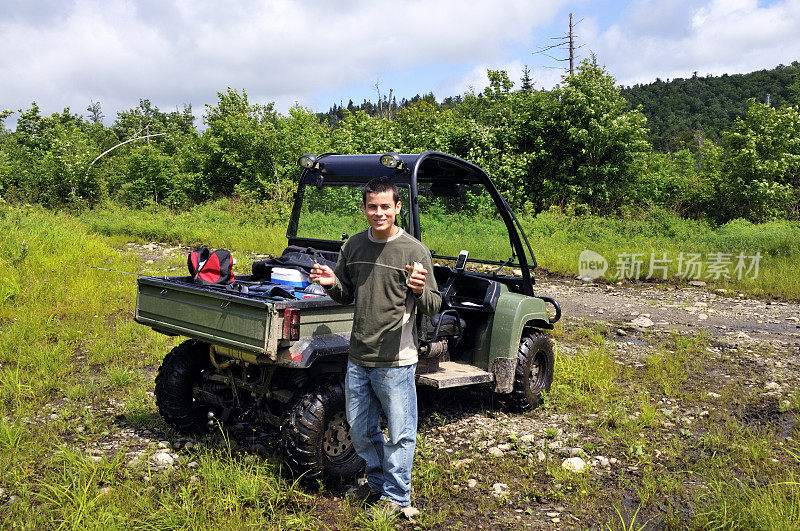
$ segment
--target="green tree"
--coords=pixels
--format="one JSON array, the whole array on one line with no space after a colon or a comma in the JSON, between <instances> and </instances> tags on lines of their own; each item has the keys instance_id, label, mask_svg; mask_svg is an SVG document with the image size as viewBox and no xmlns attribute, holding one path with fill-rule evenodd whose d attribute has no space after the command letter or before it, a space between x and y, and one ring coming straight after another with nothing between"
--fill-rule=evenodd
<instances>
[{"instance_id":1,"label":"green tree","mask_svg":"<svg viewBox=\"0 0 800 531\"><path fill-rule=\"evenodd\" d=\"M732 128L723 135L723 146L725 150L722 173L717 186L719 206L715 213L719 222L740 217L756 222L787 216L797 217L800 198L800 105L776 108L752 101L745 117L737 120Z\"/></svg>"},{"instance_id":2,"label":"green tree","mask_svg":"<svg viewBox=\"0 0 800 531\"><path fill-rule=\"evenodd\" d=\"M530 70L526 64L523 69L523 74L521 80L520 90L524 92L530 92L533 90L534 84L533 80L530 75Z\"/></svg>"},{"instance_id":3,"label":"green tree","mask_svg":"<svg viewBox=\"0 0 800 531\"><path fill-rule=\"evenodd\" d=\"M236 190L262 197L269 196L266 184L276 179L275 147L277 142L277 116L272 103L266 105L250 104L246 92L229 88L225 93L218 93L219 102L216 106L208 105L205 120L208 127L203 135L201 144L205 157L199 186L196 192L201 198L219 197L232 194Z\"/></svg>"},{"instance_id":4,"label":"green tree","mask_svg":"<svg viewBox=\"0 0 800 531\"><path fill-rule=\"evenodd\" d=\"M359 111L352 113L345 111L340 127L332 131L331 138L332 151L343 154L362 153L382 153L401 150L401 136L395 121L387 120L371 115L364 111Z\"/></svg>"},{"instance_id":5,"label":"green tree","mask_svg":"<svg viewBox=\"0 0 800 531\"><path fill-rule=\"evenodd\" d=\"M582 61L574 76L564 76L564 85L550 92L542 121L543 136L549 156L537 157L536 169L543 178L539 207L550 203L565 204L574 202L587 204L602 211L607 211L623 203L650 147L647 138L646 119L639 110L627 110L627 104L616 87L614 78L597 65L595 57Z\"/></svg>"}]
</instances>

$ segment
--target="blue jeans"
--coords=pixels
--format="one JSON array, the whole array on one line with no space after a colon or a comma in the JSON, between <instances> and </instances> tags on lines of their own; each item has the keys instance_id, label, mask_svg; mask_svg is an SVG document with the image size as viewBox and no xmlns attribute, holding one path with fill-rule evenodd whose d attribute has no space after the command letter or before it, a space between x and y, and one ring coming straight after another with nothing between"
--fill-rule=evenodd
<instances>
[{"instance_id":1,"label":"blue jeans","mask_svg":"<svg viewBox=\"0 0 800 531\"><path fill-rule=\"evenodd\" d=\"M411 472L415 448L417 427L417 406L415 380L416 364L398 367L380 368L363 367L348 361L345 383L347 419L350 426L350 434L355 450L366 462L366 476L372 491L381 492L383 499L388 499L403 507L410 504ZM382 409L388 419L388 441L380 429L380 415Z\"/></svg>"}]
</instances>

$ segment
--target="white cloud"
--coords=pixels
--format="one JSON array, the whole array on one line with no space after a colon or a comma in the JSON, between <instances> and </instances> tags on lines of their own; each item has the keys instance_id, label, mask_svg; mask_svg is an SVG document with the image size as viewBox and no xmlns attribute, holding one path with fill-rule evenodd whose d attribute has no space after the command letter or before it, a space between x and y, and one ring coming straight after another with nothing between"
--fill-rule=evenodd
<instances>
[{"instance_id":1,"label":"white cloud","mask_svg":"<svg viewBox=\"0 0 800 531\"><path fill-rule=\"evenodd\" d=\"M307 104L315 93L372 78L389 62L401 69L427 63L494 62L507 44L531 41L531 28L552 18L563 1L497 0L493 2L465 2L461 0L425 0L324 2L317 0L251 0L229 3L207 0L176 0L172 2L153 0L77 0L59 2L11 0L0 8L0 107L27 108L34 99L48 113L71 105L73 112L81 112L90 99L101 102L109 123L115 112L135 106L139 98L147 98L166 111L184 103L192 103L197 112L204 103L215 103L217 93L229 86L246 89L252 101L276 101L282 110L296 101Z\"/></svg>"},{"instance_id":2,"label":"white cloud","mask_svg":"<svg viewBox=\"0 0 800 531\"><path fill-rule=\"evenodd\" d=\"M695 72L701 74L742 73L789 63L800 58L800 0L783 0L766 5L756 0L707 0L700 2L685 0L637 0L619 21L603 31L587 35L588 48L598 53L599 62L606 64L621 84L648 83L659 77L663 79L690 76Z\"/></svg>"}]
</instances>

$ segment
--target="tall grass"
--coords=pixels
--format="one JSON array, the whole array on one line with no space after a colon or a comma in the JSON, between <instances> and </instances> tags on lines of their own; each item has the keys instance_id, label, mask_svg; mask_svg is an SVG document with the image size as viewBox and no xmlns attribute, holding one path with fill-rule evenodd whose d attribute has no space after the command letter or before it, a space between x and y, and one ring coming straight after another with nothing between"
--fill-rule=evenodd
<instances>
[{"instance_id":1,"label":"tall grass","mask_svg":"<svg viewBox=\"0 0 800 531\"><path fill-rule=\"evenodd\" d=\"M142 266L142 258L122 254L78 218L33 207L16 208L0 207L0 284L3 288L0 304L0 482L5 498L13 494L19 501L0 504L0 528L53 529L143 528L164 529L318 528L314 518L301 506L308 497L281 476L279 464L207 448L192 456L199 463L195 469L183 468L172 473L141 471L126 465L129 455L112 450L100 460L87 458L82 447L99 444L109 433L118 411L108 406L119 404L127 425L157 429L152 395L152 379L143 377L146 370L152 373L176 341L132 322L136 284L133 278L91 268L97 266L134 271ZM134 221L137 213L100 211L86 215L93 220L106 220L111 228ZM204 218L210 235L216 210ZM190 224L176 224L176 235Z\"/></svg>"},{"instance_id":2,"label":"tall grass","mask_svg":"<svg viewBox=\"0 0 800 531\"><path fill-rule=\"evenodd\" d=\"M83 213L80 218L93 232L113 237L112 241L160 242L188 246L204 244L219 248L235 249L239 251L277 254L285 248L286 219L282 212L274 212L278 207L268 204L247 204L228 199L221 200L196 206L188 211L176 212L164 207L156 207L144 210L136 210L114 204L106 204Z\"/></svg>"},{"instance_id":3,"label":"tall grass","mask_svg":"<svg viewBox=\"0 0 800 531\"><path fill-rule=\"evenodd\" d=\"M546 212L532 218L524 218L522 222L541 267L549 271L572 276L578 274L580 253L586 249L599 253L608 261L609 269L602 279L617 280L617 263L622 256L638 253L643 263L637 279L644 279L650 275L649 267L652 253L656 259L667 257L667 280L678 281L679 255L699 254L704 266L699 278L689 277L681 280L702 280L723 288L735 289L759 296L771 296L796 299L800 297L800 278L796 273L800 263L800 223L786 221L755 224L742 220L736 220L717 228L702 221L684 219L662 210L653 210L637 218L621 219L589 215L573 216L555 211ZM710 253L726 253L731 263L727 269L731 277L714 279L707 269ZM740 280L735 270L739 253L745 254L745 264L749 266L755 253L760 253L759 274L743 272ZM661 281L663 274L657 268L652 277Z\"/></svg>"},{"instance_id":4,"label":"tall grass","mask_svg":"<svg viewBox=\"0 0 800 531\"><path fill-rule=\"evenodd\" d=\"M587 249L602 255L608 261L608 271L598 280L653 280L676 282L703 280L718 287L741 291L752 295L800 299L800 276L795 274L800 264L800 223L787 221L756 224L737 219L717 228L703 221L684 219L664 210L654 209L626 219L587 215L573 215L553 210L535 216L521 217L521 221L541 268L550 272L570 276L578 275L580 253ZM277 254L286 246L286 219L268 211L277 207L255 205L225 199L195 207L190 212L174 213L166 209L136 210L110 205L83 213L80 218L92 231L109 236L118 245L131 240L142 242L156 241L173 244L192 245L200 243L242 251ZM506 229L501 220L461 215L454 216L424 215L421 221L423 241L438 254L454 256L462 249L470 249L472 257L503 261L512 255ZM360 216L326 213L304 218L300 228L301 236L323 235L333 239L362 230L368 225ZM702 270L679 275L680 255L696 255ZM0 299L11 296L17 284L13 279L0 276ZM635 275L621 270L619 262L633 255L641 263ZM728 262L722 274L716 275L708 268L717 252ZM748 269L758 253L758 269L736 271L739 255ZM665 259L666 271L650 268L652 258Z\"/></svg>"},{"instance_id":5,"label":"tall grass","mask_svg":"<svg viewBox=\"0 0 800 531\"><path fill-rule=\"evenodd\" d=\"M599 253L608 261L608 269L600 281L632 280L631 274L621 275L618 261L636 253L641 264L635 278L663 280L664 273L658 269L650 271L651 255L657 259L666 258L666 279L671 282L702 280L723 288L741 291L752 295L800 299L800 276L795 274L800 264L800 223L786 221L755 224L742 220L736 220L717 228L703 221L684 219L664 210L654 209L626 219L586 215L572 215L555 210L520 218L540 267L553 273L576 277L579 271L579 255L586 249ZM189 212L175 213L167 209L134 210L109 204L80 215L90 231L111 237L110 241L119 246L128 241L148 242L153 241L189 246L200 243L247 252L277 254L285 247L287 218L274 213L275 206L250 204L225 199L195 207ZM511 257L511 251L507 231L501 220L460 214L451 216L425 214L421 220L424 243L438 254L454 256L462 249L468 249L473 257L502 261ZM303 237L322 235L335 240L367 228L366 221L357 214L340 215L329 213L302 218L300 232ZM699 275L678 276L680 254L696 254L703 265ZM715 275L707 269L713 253L727 254L727 275ZM0 300L15 291L16 280L0 276ZM736 272L738 256L743 255L744 265L750 267L757 252L760 256L758 270Z\"/></svg>"}]
</instances>

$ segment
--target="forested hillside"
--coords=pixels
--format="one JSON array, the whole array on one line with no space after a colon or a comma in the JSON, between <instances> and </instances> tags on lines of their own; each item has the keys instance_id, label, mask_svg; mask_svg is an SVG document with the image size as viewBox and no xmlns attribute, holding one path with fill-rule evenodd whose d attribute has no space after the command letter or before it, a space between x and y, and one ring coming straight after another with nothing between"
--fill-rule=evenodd
<instances>
[{"instance_id":1,"label":"forested hillside","mask_svg":"<svg viewBox=\"0 0 800 531\"><path fill-rule=\"evenodd\" d=\"M620 93L634 108L641 104L643 114L648 118L649 138L655 149L661 151L676 151L685 146L686 142L704 136L716 142L720 140L724 131L730 128L738 117L746 116L749 99L779 107L800 102L800 62L795 61L789 66L782 65L770 70L762 70L744 74L700 77L696 73L689 79L677 78L665 81L658 79L652 83L623 88Z\"/></svg>"},{"instance_id":2,"label":"forested hillside","mask_svg":"<svg viewBox=\"0 0 800 531\"><path fill-rule=\"evenodd\" d=\"M647 119L648 139L655 150L663 152L674 152L707 138L716 143L720 141L723 132L731 127L737 118L745 116L750 99L775 106L781 106L800 102L800 62L795 61L789 66L781 65L773 69L741 74L699 77L696 73L689 79L677 78L665 81L658 78L652 83L620 88L620 94L635 108L641 105L641 110ZM359 105L350 100L346 106L334 104L327 113L318 113L319 118L336 128L344 117L345 110L352 112L363 111L372 116L390 116L400 108L406 107L421 100L436 104L433 92L398 101L394 97L390 103L387 94L377 104L365 99ZM438 105L444 109L457 107L462 101L462 95L445 97ZM531 87L532 79L523 77L520 81L519 87Z\"/></svg>"},{"instance_id":3,"label":"forested hillside","mask_svg":"<svg viewBox=\"0 0 800 531\"><path fill-rule=\"evenodd\" d=\"M468 93L438 105L431 95L370 111L338 109L335 123L299 106L282 115L269 105L250 104L246 92L229 88L205 111L203 132L197 130L190 108L166 114L144 99L133 109L119 113L110 128L100 121L101 110L94 104L88 108L88 120L69 110L43 117L36 104L18 114L16 131L0 129L0 196L4 201L39 203L49 207L87 208L109 200L139 208L152 204L181 209L223 196L270 204L268 211L277 219L285 215L298 173L297 158L304 153L347 153L418 152L430 149L454 154L486 168L514 208L531 215L553 207L569 211L619 215L651 207L665 208L681 215L722 223L738 218L759 221L797 218L800 201L800 106L779 103L778 93L770 104L751 100L715 143L702 137L667 154L657 152L649 141L647 115L630 106L612 76L589 59L552 91L535 91L528 85L517 90L505 71L489 71L490 85L478 94ZM141 139L147 132L157 137ZM112 150L120 142L131 141Z\"/></svg>"}]
</instances>

